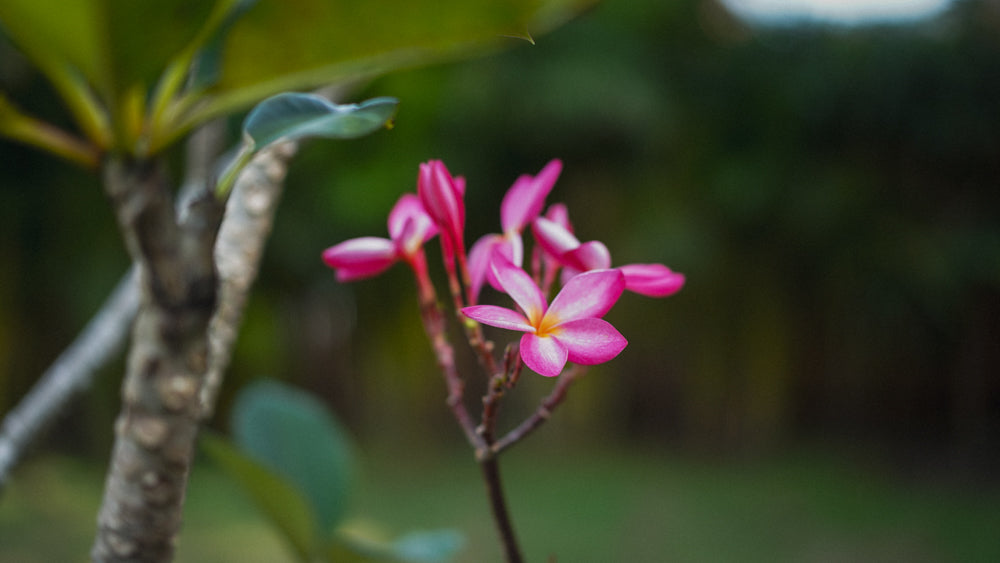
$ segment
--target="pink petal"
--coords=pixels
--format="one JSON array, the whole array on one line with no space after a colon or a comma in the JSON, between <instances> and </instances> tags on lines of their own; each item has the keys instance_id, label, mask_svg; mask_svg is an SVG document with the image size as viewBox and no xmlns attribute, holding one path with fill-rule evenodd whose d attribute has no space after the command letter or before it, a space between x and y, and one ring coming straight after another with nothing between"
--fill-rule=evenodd
<instances>
[{"instance_id":1,"label":"pink petal","mask_svg":"<svg viewBox=\"0 0 1000 563\"><path fill-rule=\"evenodd\" d=\"M491 262L494 256L499 255L506 259L519 268L522 268L523 258L523 244L520 236L516 233L510 233L506 235L498 235L497 244L492 247L490 257ZM499 291L504 291L499 281L496 277L491 267L486 273L486 279L495 290Z\"/></svg>"},{"instance_id":2,"label":"pink petal","mask_svg":"<svg viewBox=\"0 0 1000 563\"><path fill-rule=\"evenodd\" d=\"M615 304L625 287L624 275L616 269L584 272L569 280L555 298L546 313L546 317L553 316L557 326L573 320L603 316Z\"/></svg>"},{"instance_id":3,"label":"pink petal","mask_svg":"<svg viewBox=\"0 0 1000 563\"><path fill-rule=\"evenodd\" d=\"M555 223L560 226L572 236L572 227L569 220L567 207L560 203L551 205L546 212L545 218ZM552 282L561 265L558 258L554 257L548 252L542 252L543 263L545 264L545 287L550 287ZM538 248L536 250L540 251L542 249ZM569 279L567 277L563 283ZM579 272L573 272L574 275Z\"/></svg>"},{"instance_id":4,"label":"pink petal","mask_svg":"<svg viewBox=\"0 0 1000 563\"><path fill-rule=\"evenodd\" d=\"M559 325L558 330L554 337L560 341L567 349L569 361L580 364L591 365L602 363L610 360L617 356L627 345L627 340L609 323L602 319L588 318L569 322Z\"/></svg>"},{"instance_id":5,"label":"pink petal","mask_svg":"<svg viewBox=\"0 0 1000 563\"><path fill-rule=\"evenodd\" d=\"M522 238L518 232L509 231L503 235L502 245L498 250L514 264L519 267L523 267L523 254L524 254Z\"/></svg>"},{"instance_id":6,"label":"pink petal","mask_svg":"<svg viewBox=\"0 0 1000 563\"><path fill-rule=\"evenodd\" d=\"M598 269L606 269L611 267L611 260L610 253L605 245L599 241L590 241L580 245L576 248L565 253L562 257L563 262L569 266L581 271L586 271Z\"/></svg>"},{"instance_id":7,"label":"pink petal","mask_svg":"<svg viewBox=\"0 0 1000 563\"><path fill-rule=\"evenodd\" d=\"M534 328L524 316L517 312L509 309L492 305L476 305L462 308L461 312L466 316L481 323L496 327L527 332L534 332Z\"/></svg>"},{"instance_id":8,"label":"pink petal","mask_svg":"<svg viewBox=\"0 0 1000 563\"><path fill-rule=\"evenodd\" d=\"M571 233L573 232L573 228L569 220L568 209L564 203L551 204L546 213L545 218L558 224Z\"/></svg>"},{"instance_id":9,"label":"pink petal","mask_svg":"<svg viewBox=\"0 0 1000 563\"><path fill-rule=\"evenodd\" d=\"M461 245L465 219L465 211L463 199L464 191L464 180L455 181L443 163L436 159L420 165L420 171L418 177L418 195L426 211L446 235L446 243L451 251L458 251Z\"/></svg>"},{"instance_id":10,"label":"pink petal","mask_svg":"<svg viewBox=\"0 0 1000 563\"><path fill-rule=\"evenodd\" d=\"M493 272L503 289L525 313L533 326L537 326L546 311L547 306L544 296L532 278L521 269L515 266L500 253L494 252L491 264Z\"/></svg>"},{"instance_id":11,"label":"pink petal","mask_svg":"<svg viewBox=\"0 0 1000 563\"><path fill-rule=\"evenodd\" d=\"M560 276L560 283L564 286L574 277L582 273L582 271L571 266L564 266Z\"/></svg>"},{"instance_id":12,"label":"pink petal","mask_svg":"<svg viewBox=\"0 0 1000 563\"><path fill-rule=\"evenodd\" d=\"M436 234L438 230L432 219L425 210L417 194L408 193L401 196L390 212L388 219L388 232L393 240L399 242L404 238L403 229L408 219L413 221L409 237L420 237L419 244L424 243ZM401 244L407 245L406 241Z\"/></svg>"},{"instance_id":13,"label":"pink petal","mask_svg":"<svg viewBox=\"0 0 1000 563\"><path fill-rule=\"evenodd\" d=\"M686 281L683 274L674 272L664 265L660 264L631 264L619 267L625 277L626 289L640 294L652 297L662 297L672 295L681 289Z\"/></svg>"},{"instance_id":14,"label":"pink petal","mask_svg":"<svg viewBox=\"0 0 1000 563\"><path fill-rule=\"evenodd\" d=\"M483 285L486 281L488 276L492 276L490 263L494 249L501 243L502 236L497 234L489 234L480 238L472 247L469 253L468 265L471 281L473 295L477 300Z\"/></svg>"},{"instance_id":15,"label":"pink petal","mask_svg":"<svg viewBox=\"0 0 1000 563\"><path fill-rule=\"evenodd\" d=\"M551 377L559 375L567 362L568 356L568 351L564 344L552 337L541 337L530 333L522 336L520 342L520 354L525 365L541 375Z\"/></svg>"},{"instance_id":16,"label":"pink petal","mask_svg":"<svg viewBox=\"0 0 1000 563\"><path fill-rule=\"evenodd\" d=\"M520 232L535 218L541 213L545 200L559 176L562 166L561 161L556 159L549 162L536 176L524 175L518 178L505 195L501 205L501 224L504 232L513 231Z\"/></svg>"},{"instance_id":17,"label":"pink petal","mask_svg":"<svg viewBox=\"0 0 1000 563\"><path fill-rule=\"evenodd\" d=\"M532 230L535 240L549 256L559 259L567 252L579 246L580 242L568 229L552 220L547 219L543 217L539 217L534 220L532 224Z\"/></svg>"},{"instance_id":18,"label":"pink petal","mask_svg":"<svg viewBox=\"0 0 1000 563\"><path fill-rule=\"evenodd\" d=\"M323 261L329 266L337 270L337 279L341 281L351 281L374 276L388 269L397 259L396 246L391 240L375 237L363 237L346 241L325 250L322 255Z\"/></svg>"}]
</instances>

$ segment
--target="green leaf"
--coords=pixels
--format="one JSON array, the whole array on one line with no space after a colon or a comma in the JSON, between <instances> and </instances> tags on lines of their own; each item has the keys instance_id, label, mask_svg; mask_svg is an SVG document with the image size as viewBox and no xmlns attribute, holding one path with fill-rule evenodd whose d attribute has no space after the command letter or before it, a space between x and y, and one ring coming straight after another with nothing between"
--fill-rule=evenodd
<instances>
[{"instance_id":1,"label":"green leaf","mask_svg":"<svg viewBox=\"0 0 1000 563\"><path fill-rule=\"evenodd\" d=\"M66 2L62 0L1 0L0 5L0 23L11 38L55 83L79 73L93 85L104 85L109 83L111 76L110 60L101 36L103 18L97 0L83 0Z\"/></svg>"},{"instance_id":2,"label":"green leaf","mask_svg":"<svg viewBox=\"0 0 1000 563\"><path fill-rule=\"evenodd\" d=\"M335 104L317 95L298 93L283 93L267 99L253 109L243 123L243 132L254 141L256 147L263 147L280 139L293 140L305 137L320 137L342 139L351 139L369 134L385 126L396 112L398 101L393 98L381 97L368 100L358 104Z\"/></svg>"},{"instance_id":3,"label":"green leaf","mask_svg":"<svg viewBox=\"0 0 1000 563\"><path fill-rule=\"evenodd\" d=\"M229 193L240 171L248 164L255 153L269 144L281 139L294 140L310 137L348 139L366 135L380 128L388 125L398 105L398 101L392 98L374 98L358 104L334 104L323 98L312 94L284 93L265 100L252 110L244 121L243 128L244 144L219 176L215 190L218 197L223 198Z\"/></svg>"},{"instance_id":4,"label":"green leaf","mask_svg":"<svg viewBox=\"0 0 1000 563\"><path fill-rule=\"evenodd\" d=\"M232 429L235 441L253 458L290 482L303 494L315 517L322 537L327 538L344 514L353 475L353 452L345 431L321 402L312 395L273 380L262 380L245 387L237 396L232 413Z\"/></svg>"},{"instance_id":5,"label":"green leaf","mask_svg":"<svg viewBox=\"0 0 1000 563\"><path fill-rule=\"evenodd\" d=\"M202 450L243 488L263 512L283 534L302 561L310 561L320 544L319 539L316 535L316 527L310 507L300 492L293 486L270 470L243 454L224 438L209 432L203 432L200 441Z\"/></svg>"},{"instance_id":6,"label":"green leaf","mask_svg":"<svg viewBox=\"0 0 1000 563\"><path fill-rule=\"evenodd\" d=\"M407 0L260 0L251 4L250 0L71 0L0 0L0 23L13 41L50 77L86 134L98 147L158 152L195 126L211 118L241 110L278 92L311 88L342 81L371 77L396 69L482 53L514 37L530 39L529 31L543 31L594 0L438 0L431 4Z\"/></svg>"},{"instance_id":7,"label":"green leaf","mask_svg":"<svg viewBox=\"0 0 1000 563\"><path fill-rule=\"evenodd\" d=\"M225 39L232 27L247 10L256 4L258 0L236 0L225 14L220 24L212 32L197 53L197 57L194 61L189 80L191 89L198 90L209 87L217 83L221 74L221 61Z\"/></svg>"},{"instance_id":8,"label":"green leaf","mask_svg":"<svg viewBox=\"0 0 1000 563\"><path fill-rule=\"evenodd\" d=\"M393 561L403 563L438 563L451 560L464 545L464 537L457 531L449 529L410 532L392 541L384 540L378 530L373 529L369 526L355 524L342 527L327 551L330 555L329 560L341 560L345 551L367 561Z\"/></svg>"},{"instance_id":9,"label":"green leaf","mask_svg":"<svg viewBox=\"0 0 1000 563\"><path fill-rule=\"evenodd\" d=\"M0 135L44 149L87 167L96 167L98 160L97 148L86 143L51 125L24 114L9 101L4 95L0 92Z\"/></svg>"},{"instance_id":10,"label":"green leaf","mask_svg":"<svg viewBox=\"0 0 1000 563\"><path fill-rule=\"evenodd\" d=\"M436 530L434 531L421 531L409 533L397 539L391 546L392 553L398 560L416 563L430 563L448 560L460 550L464 543L464 538L459 532L452 530Z\"/></svg>"},{"instance_id":11,"label":"green leaf","mask_svg":"<svg viewBox=\"0 0 1000 563\"><path fill-rule=\"evenodd\" d=\"M106 129L113 126L119 142L128 136L123 106L136 98L131 92L139 92L142 99L153 86L172 60L198 37L203 23L208 20L215 3L202 0L72 0L0 0L0 22L15 44L32 59L57 87L90 137L104 145L111 133ZM96 107L103 107L106 114L103 118L91 115ZM88 99L95 91L99 102ZM219 0L223 4L234 0Z\"/></svg>"},{"instance_id":12,"label":"green leaf","mask_svg":"<svg viewBox=\"0 0 1000 563\"><path fill-rule=\"evenodd\" d=\"M331 83L379 75L392 70L459 57L468 57L509 42L511 37L530 39L529 32L542 31L593 0L440 0L430 3L398 0L261 0L236 22L227 37L222 57L222 73L214 87L206 91L207 103L194 108L187 118L194 123L239 109L278 92L311 88Z\"/></svg>"}]
</instances>

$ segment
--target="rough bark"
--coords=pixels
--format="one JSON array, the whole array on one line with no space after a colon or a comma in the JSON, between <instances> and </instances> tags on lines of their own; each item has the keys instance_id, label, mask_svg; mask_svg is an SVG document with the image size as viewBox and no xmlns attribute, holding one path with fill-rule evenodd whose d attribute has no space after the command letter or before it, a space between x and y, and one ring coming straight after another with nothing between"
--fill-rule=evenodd
<instances>
[{"instance_id":1,"label":"rough bark","mask_svg":"<svg viewBox=\"0 0 1000 563\"><path fill-rule=\"evenodd\" d=\"M98 533L91 555L95 561L168 561L172 558L201 411L199 395L208 361L208 325L216 306L217 286L213 246L222 216L222 206L207 191L190 203L183 222L178 221L162 168L155 162L110 160L105 169L105 186L112 202L130 254L140 269L140 306L133 330L122 395L122 409L115 426L116 438L98 522Z\"/></svg>"},{"instance_id":2,"label":"rough bark","mask_svg":"<svg viewBox=\"0 0 1000 563\"><path fill-rule=\"evenodd\" d=\"M224 374L230 360L250 289L257 275L264 249L272 228L276 210L281 197L288 164L299 146L293 142L285 142L272 145L258 153L240 175L227 204L225 218L219 234L215 252L220 281L218 307L210 325L209 337L210 351L208 371L201 392L202 417L206 420L211 417Z\"/></svg>"}]
</instances>

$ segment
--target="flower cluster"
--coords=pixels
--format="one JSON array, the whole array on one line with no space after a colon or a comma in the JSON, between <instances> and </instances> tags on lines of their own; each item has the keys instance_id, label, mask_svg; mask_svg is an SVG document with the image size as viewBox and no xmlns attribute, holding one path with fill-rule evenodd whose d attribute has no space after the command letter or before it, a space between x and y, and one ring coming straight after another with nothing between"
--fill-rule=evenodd
<instances>
[{"instance_id":1,"label":"flower cluster","mask_svg":"<svg viewBox=\"0 0 1000 563\"><path fill-rule=\"evenodd\" d=\"M335 270L339 281L351 281L378 275L400 260L410 265L417 279L422 306L434 306L434 291L428 275L423 245L440 233L443 260L456 307L466 318L492 326L522 332L519 351L524 364L542 376L560 375L567 362L586 365L600 364L614 358L625 348L627 341L604 317L625 290L653 297L669 296L682 288L685 277L661 264L631 264L612 268L609 249L599 241L580 242L574 234L565 205L553 204L542 214L546 200L561 172L562 162L553 159L536 175L521 175L504 196L500 209L501 233L482 236L466 255L464 240L465 214L465 179L453 176L442 162L434 160L420 165L416 194L403 194L388 216L389 238L365 237L348 240L323 251L323 261ZM486 284L510 296L515 309L477 303ZM530 228L535 242L530 275L526 270L523 233ZM546 296L558 277L562 287L549 304Z\"/></svg>"}]
</instances>

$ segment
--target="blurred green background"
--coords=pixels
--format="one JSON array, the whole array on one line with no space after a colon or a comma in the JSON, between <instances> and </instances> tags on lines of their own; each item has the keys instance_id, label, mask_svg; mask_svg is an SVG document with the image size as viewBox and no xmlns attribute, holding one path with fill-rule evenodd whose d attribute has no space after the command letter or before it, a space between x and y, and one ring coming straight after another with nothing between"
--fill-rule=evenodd
<instances>
[{"instance_id":1,"label":"blurred green background","mask_svg":"<svg viewBox=\"0 0 1000 563\"><path fill-rule=\"evenodd\" d=\"M607 317L631 342L620 358L590 371L543 430L503 459L513 515L531 560L599 561L1000 561L1000 556L1000 263L1000 7L991 0L957 2L941 17L905 26L752 28L713 0L611 0L530 45L512 40L511 49L484 58L394 74L365 86L356 98L391 94L402 101L395 129L348 143L314 142L296 158L223 396L220 430L234 389L259 376L279 377L320 394L353 432L364 455L364 483L352 511L398 532L416 527L457 527L470 539L461 561L499 560L476 468L444 403L445 390L420 325L410 273L401 265L373 281L339 285L318 258L322 249L350 237L385 234L385 215L401 192L414 190L418 162L437 157L468 179L468 243L499 228L499 200L518 174L537 172L550 158L562 158L566 167L548 201L567 203L579 238L604 240L617 264L660 261L687 275L687 287L664 301L627 294ZM86 322L128 266L113 218L96 178L23 146L0 144L0 410L9 410ZM119 362L60 420L0 503L0 561L79 560L89 543L118 403ZM196 467L179 560L272 561L286 552L232 485L207 464ZM0 86L29 111L59 120L58 104L45 81L0 37ZM506 403L501 423L515 424L546 394L553 381L529 375ZM470 406L483 389L474 376L469 383Z\"/></svg>"}]
</instances>

